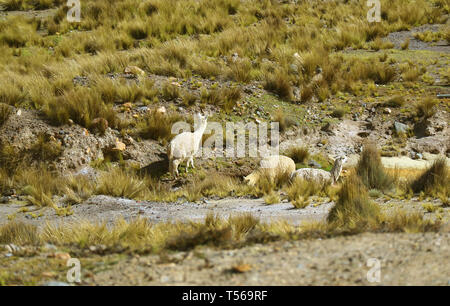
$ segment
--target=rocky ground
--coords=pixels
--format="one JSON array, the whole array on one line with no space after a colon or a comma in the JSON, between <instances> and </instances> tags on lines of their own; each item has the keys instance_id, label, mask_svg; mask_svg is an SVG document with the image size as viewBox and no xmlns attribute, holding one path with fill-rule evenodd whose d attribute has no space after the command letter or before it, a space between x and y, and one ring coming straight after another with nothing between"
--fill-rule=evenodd
<instances>
[{"instance_id":1,"label":"rocky ground","mask_svg":"<svg viewBox=\"0 0 450 306\"><path fill-rule=\"evenodd\" d=\"M267 245L256 245L237 250L221 251L206 249L195 252L170 254L170 258L175 262L162 263L160 258L156 256L131 258L124 260L109 270L96 274L85 280L85 284L134 285L302 285L450 285L450 233L439 233L437 234L369 234L320 240L288 242L278 242ZM380 282L370 283L366 277L370 269L366 264L371 257L380 260L381 274Z\"/></svg>"},{"instance_id":2,"label":"rocky ground","mask_svg":"<svg viewBox=\"0 0 450 306\"><path fill-rule=\"evenodd\" d=\"M89 263L84 271L82 285L371 285L450 285L449 231L448 226L438 233L414 234L365 234L327 239L272 243L265 245L254 245L235 250L220 250L204 248L189 252L176 252L165 257L116 255L86 259ZM280 147L281 152L292 146L309 146L311 153L322 153L331 158L343 154L350 157L347 167L354 165L364 142L368 140L375 141L383 150L383 163L390 168L424 169L438 156L446 156L450 165L449 100L442 100L437 112L425 122L416 123L401 111L376 103L370 105L350 99L345 104L352 111L340 121L330 116L331 102L324 102L325 110L313 105L304 107L300 115L305 124L293 127L282 136ZM287 202L267 206L262 199L235 198L217 199L205 199L199 203L192 203L181 200L177 203L155 203L113 198L105 196L95 196L83 203L73 206L73 216L59 217L53 209L28 206L26 211L22 210L24 203L22 198L9 195L0 200L0 225L7 223L13 214L17 220L41 226L47 222L67 224L76 220L103 221L110 223L119 218L129 219L140 216L155 222L200 220L210 213L226 217L232 214L252 213L264 222L285 221L295 224L305 220L323 220L333 203L329 201L312 202L306 209L295 209ZM39 134L44 134L63 147L62 154L54 164L57 171L64 174L95 175L98 170L91 167L92 162L101 159L111 150L120 150L125 160L145 168L167 167L164 145L152 140L138 140L109 128L104 136L94 134L77 125L53 126L40 117L37 111L14 108L14 114L0 129L0 141L12 143L20 150L29 148ZM274 109L284 105L278 101L268 106L251 104L252 99L265 99L267 93L255 84L244 87L242 115L238 109L234 114L250 121L269 119ZM413 33L420 31L437 31L436 26L426 26L410 31L392 33L387 37L398 49L405 39L411 38L410 50L434 52L444 66L449 60L449 46L442 43L428 44L414 38ZM417 197L407 201L376 199L386 209L400 206L426 213ZM378 258L381 263L381 283L369 283L366 276L369 269L366 262L370 258ZM137 104L121 113L124 119L143 115L149 111L148 106ZM449 86L436 78L436 83L426 89L431 94L450 93ZM228 160L233 165L229 173L241 177L249 173L256 162L241 167ZM60 268L56 274L36 275L41 285L50 279L64 279L65 270ZM394 134L405 130L413 130L413 136L400 143L393 143ZM214 167L214 160L199 160L198 167ZM36 263L47 261L47 254L37 254L33 259ZM191 114L196 108L188 110L177 104L174 108L186 115ZM21 258L6 263L11 267L30 258ZM156 86L167 79L156 76L148 76L156 81ZM187 81L173 79L182 87L188 89ZM22 273L37 274L28 265ZM448 218L449 208L440 213ZM434 218L437 214L428 214Z\"/></svg>"},{"instance_id":3,"label":"rocky ground","mask_svg":"<svg viewBox=\"0 0 450 306\"><path fill-rule=\"evenodd\" d=\"M450 285L450 235L448 226L442 232L419 234L362 234L355 236L345 236L333 238L259 244L233 250L220 250L208 248L198 248L192 251L147 256L131 255L93 255L89 257L80 257L81 265L81 285L220 285L224 286L255 285L438 285L445 286ZM65 263L70 256L68 253L57 252L53 246L48 245L30 257L13 257L9 259L2 259L2 264L10 273L10 280L23 278L22 282L31 284L58 285L68 285L66 278L67 269ZM380 279L376 278L376 267L380 268ZM0 256L8 256L3 252Z\"/></svg>"}]
</instances>

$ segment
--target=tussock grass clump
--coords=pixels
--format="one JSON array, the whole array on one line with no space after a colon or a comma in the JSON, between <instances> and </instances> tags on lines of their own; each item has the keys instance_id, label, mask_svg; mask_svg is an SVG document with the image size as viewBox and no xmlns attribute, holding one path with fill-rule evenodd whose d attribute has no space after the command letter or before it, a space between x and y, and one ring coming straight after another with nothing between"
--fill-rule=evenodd
<instances>
[{"instance_id":1,"label":"tussock grass clump","mask_svg":"<svg viewBox=\"0 0 450 306\"><path fill-rule=\"evenodd\" d=\"M160 243L162 233L151 225L147 219L135 219L129 222L119 218L112 227L108 227L106 223L91 223L84 221L68 226L60 227L56 225L49 224L42 230L41 237L47 242L58 245L75 245L81 248L86 248L93 245L104 245L110 248L116 248L120 250L130 247L142 248L143 251L146 250L145 244L151 247Z\"/></svg>"},{"instance_id":2,"label":"tussock grass clump","mask_svg":"<svg viewBox=\"0 0 450 306\"><path fill-rule=\"evenodd\" d=\"M429 169L425 171L416 179L411 183L411 187L414 192L417 193L423 192L428 195L433 196L439 196L440 194L449 195L450 185L450 174L447 167L446 163L446 159L443 157L435 160Z\"/></svg>"},{"instance_id":3,"label":"tussock grass clump","mask_svg":"<svg viewBox=\"0 0 450 306\"><path fill-rule=\"evenodd\" d=\"M370 43L370 48L376 51L378 51L382 49L390 49L394 47L394 44L381 38L378 37Z\"/></svg>"},{"instance_id":4,"label":"tussock grass clump","mask_svg":"<svg viewBox=\"0 0 450 306\"><path fill-rule=\"evenodd\" d=\"M259 179L255 186L256 191L258 195L273 195L273 192L278 190L289 183L290 179L290 173L284 172L279 169L273 170L275 169L259 169Z\"/></svg>"},{"instance_id":5,"label":"tussock grass clump","mask_svg":"<svg viewBox=\"0 0 450 306\"><path fill-rule=\"evenodd\" d=\"M197 96L189 91L185 91L182 96L183 104L186 106L190 106L194 105L197 100Z\"/></svg>"},{"instance_id":6,"label":"tussock grass clump","mask_svg":"<svg viewBox=\"0 0 450 306\"><path fill-rule=\"evenodd\" d=\"M342 107L338 107L334 109L331 114L332 117L341 119L342 118L344 117L347 112L348 111L344 108Z\"/></svg>"},{"instance_id":7,"label":"tussock grass clump","mask_svg":"<svg viewBox=\"0 0 450 306\"><path fill-rule=\"evenodd\" d=\"M378 84L386 84L394 80L397 75L395 67L393 67L387 63L378 62L374 63L369 63L358 59L350 62L349 65L350 73L346 76L349 81L361 80L371 80Z\"/></svg>"},{"instance_id":8,"label":"tussock grass clump","mask_svg":"<svg viewBox=\"0 0 450 306\"><path fill-rule=\"evenodd\" d=\"M248 59L243 59L245 60L239 60L235 62L230 65L230 71L228 75L229 78L237 82L244 83L248 83L251 79L252 64L251 63Z\"/></svg>"},{"instance_id":9,"label":"tussock grass clump","mask_svg":"<svg viewBox=\"0 0 450 306\"><path fill-rule=\"evenodd\" d=\"M69 205L78 204L86 200L94 194L96 183L92 180L85 176L81 175L77 176L73 176L69 177L66 181L64 193L65 197L65 203Z\"/></svg>"},{"instance_id":10,"label":"tussock grass clump","mask_svg":"<svg viewBox=\"0 0 450 306\"><path fill-rule=\"evenodd\" d=\"M441 221L434 221L424 217L422 213L418 212L408 212L398 209L391 213L391 214L382 216L380 223L380 231L385 232L401 232L410 233L433 232L438 232L441 227Z\"/></svg>"},{"instance_id":11,"label":"tussock grass clump","mask_svg":"<svg viewBox=\"0 0 450 306\"><path fill-rule=\"evenodd\" d=\"M279 124L279 128L280 132L284 132L296 124L296 122L291 118L282 110L277 110L273 116L272 117L272 121L274 122L278 122Z\"/></svg>"},{"instance_id":12,"label":"tussock grass clump","mask_svg":"<svg viewBox=\"0 0 450 306\"><path fill-rule=\"evenodd\" d=\"M127 84L125 80L119 81L109 79L104 77L96 76L94 79L94 90L99 93L101 97L103 102L107 104L120 103L124 103L129 102L134 103L144 98L151 99L155 97L158 93L154 86L154 82L148 79L143 80L138 86L136 83Z\"/></svg>"},{"instance_id":13,"label":"tussock grass clump","mask_svg":"<svg viewBox=\"0 0 450 306\"><path fill-rule=\"evenodd\" d=\"M31 204L40 207L51 207L56 208L56 205L53 200L53 195L58 194L62 190L64 183L58 175L52 171L48 170L45 166L42 165L37 168L20 168L17 172L14 178L16 186L20 188L22 193L26 195L26 200Z\"/></svg>"},{"instance_id":14,"label":"tussock grass clump","mask_svg":"<svg viewBox=\"0 0 450 306\"><path fill-rule=\"evenodd\" d=\"M216 196L222 198L229 196L241 196L251 194L253 194L251 187L241 183L235 178L214 172L210 173L201 173L187 186L176 193L178 197L183 197L190 201L198 201L203 197Z\"/></svg>"},{"instance_id":15,"label":"tussock grass clump","mask_svg":"<svg viewBox=\"0 0 450 306\"><path fill-rule=\"evenodd\" d=\"M12 111L11 107L3 103L1 103L0 106L0 127L2 127L7 121L8 120L12 113Z\"/></svg>"},{"instance_id":16,"label":"tussock grass clump","mask_svg":"<svg viewBox=\"0 0 450 306\"><path fill-rule=\"evenodd\" d=\"M202 91L202 95L201 98L203 102L220 107L222 109L226 112L230 112L237 103L241 98L242 92L239 87L231 87L227 88L226 87L218 89L214 89L207 91L206 90Z\"/></svg>"},{"instance_id":17,"label":"tussock grass clump","mask_svg":"<svg viewBox=\"0 0 450 306\"><path fill-rule=\"evenodd\" d=\"M416 113L417 115L426 119L432 117L435 113L435 107L439 102L435 99L434 99L430 97L424 99L420 101L415 104Z\"/></svg>"},{"instance_id":18,"label":"tussock grass clump","mask_svg":"<svg viewBox=\"0 0 450 306\"><path fill-rule=\"evenodd\" d=\"M123 197L131 199L143 199L149 196L150 189L149 188L152 184L149 178L140 177L130 169L123 169L118 167L114 167L101 175L99 178L98 184L95 192L98 194L108 195L116 197Z\"/></svg>"},{"instance_id":19,"label":"tussock grass clump","mask_svg":"<svg viewBox=\"0 0 450 306\"><path fill-rule=\"evenodd\" d=\"M285 155L291 158L296 163L300 163L302 164L306 162L310 155L308 147L304 146L302 147L292 147L287 150L284 155Z\"/></svg>"},{"instance_id":20,"label":"tussock grass clump","mask_svg":"<svg viewBox=\"0 0 450 306\"><path fill-rule=\"evenodd\" d=\"M401 49L404 50L405 50L409 49L410 41L410 40L408 37L401 45Z\"/></svg>"},{"instance_id":21,"label":"tussock grass clump","mask_svg":"<svg viewBox=\"0 0 450 306\"><path fill-rule=\"evenodd\" d=\"M117 220L111 227L104 223L91 223L84 221L61 227L49 224L45 227L40 235L43 241L57 245L77 246L81 248L87 248L93 245L104 245L112 252L116 251L120 252L127 249L136 252L143 253L154 252L158 253L167 250L189 250L201 245L221 247L228 247L239 244L261 230L262 226L257 219L249 215L235 216L225 219L209 214L203 222L175 223L169 223L151 224L147 219L137 218L128 222L122 219Z\"/></svg>"},{"instance_id":22,"label":"tussock grass clump","mask_svg":"<svg viewBox=\"0 0 450 306\"><path fill-rule=\"evenodd\" d=\"M444 37L443 33L439 32L426 31L424 32L419 32L414 34L414 37L419 40L430 43L431 42L437 42L444 39Z\"/></svg>"},{"instance_id":23,"label":"tussock grass clump","mask_svg":"<svg viewBox=\"0 0 450 306\"><path fill-rule=\"evenodd\" d=\"M282 72L278 72L274 74L269 74L265 82L264 87L267 90L272 92L276 94L281 98L290 102L293 98L293 90L288 74Z\"/></svg>"},{"instance_id":24,"label":"tussock grass clump","mask_svg":"<svg viewBox=\"0 0 450 306\"><path fill-rule=\"evenodd\" d=\"M4 6L3 7L7 10L9 11L18 10L31 10L29 9L42 10L52 8L58 6L64 2L63 0L0 0L0 7Z\"/></svg>"},{"instance_id":25,"label":"tussock grass clump","mask_svg":"<svg viewBox=\"0 0 450 306\"><path fill-rule=\"evenodd\" d=\"M395 96L385 102L384 105L390 107L402 107L405 103L406 102L404 97L402 96Z\"/></svg>"},{"instance_id":26,"label":"tussock grass clump","mask_svg":"<svg viewBox=\"0 0 450 306\"><path fill-rule=\"evenodd\" d=\"M0 103L15 106L19 105L25 101L26 97L26 90L23 89L21 85L14 81L5 81L6 82L2 82L2 86L0 92Z\"/></svg>"},{"instance_id":27,"label":"tussock grass clump","mask_svg":"<svg viewBox=\"0 0 450 306\"><path fill-rule=\"evenodd\" d=\"M422 71L415 67L411 67L402 73L402 77L404 81L411 82L417 81L417 80L422 73L420 72Z\"/></svg>"},{"instance_id":28,"label":"tussock grass clump","mask_svg":"<svg viewBox=\"0 0 450 306\"><path fill-rule=\"evenodd\" d=\"M10 176L12 176L23 161L23 156L21 156L19 151L14 147L11 145L7 143L0 142L0 167Z\"/></svg>"},{"instance_id":29,"label":"tussock grass clump","mask_svg":"<svg viewBox=\"0 0 450 306\"><path fill-rule=\"evenodd\" d=\"M314 92L311 86L306 86L302 88L300 96L300 102L305 103L309 101L314 96Z\"/></svg>"},{"instance_id":30,"label":"tussock grass clump","mask_svg":"<svg viewBox=\"0 0 450 306\"><path fill-rule=\"evenodd\" d=\"M183 121L183 117L181 115L174 113L163 114L156 112L152 112L146 116L143 120L139 122L137 126L138 134L142 137L146 139L151 139L160 141L167 142L176 135L172 135L172 127L175 122Z\"/></svg>"},{"instance_id":31,"label":"tussock grass clump","mask_svg":"<svg viewBox=\"0 0 450 306\"><path fill-rule=\"evenodd\" d=\"M338 194L339 199L330 211L326 222L334 224L338 227L357 228L364 225L364 226L379 221L380 217L380 211L378 206L369 200L367 190L359 177L352 175L344 182Z\"/></svg>"},{"instance_id":32,"label":"tussock grass clump","mask_svg":"<svg viewBox=\"0 0 450 306\"><path fill-rule=\"evenodd\" d=\"M369 144L364 146L363 151L357 164L356 169L356 173L361 179L365 186L370 189L386 190L391 188L394 183L394 179L386 172L384 167L381 161L381 156L375 145Z\"/></svg>"},{"instance_id":33,"label":"tussock grass clump","mask_svg":"<svg viewBox=\"0 0 450 306\"><path fill-rule=\"evenodd\" d=\"M11 222L0 226L0 244L5 244L28 245L38 245L42 242L36 226L35 225L27 224L20 222L11 221Z\"/></svg>"},{"instance_id":34,"label":"tussock grass clump","mask_svg":"<svg viewBox=\"0 0 450 306\"><path fill-rule=\"evenodd\" d=\"M173 250L186 251L195 248L196 246L203 245L218 247L230 247L238 244L244 241L254 234L258 232L262 226L258 219L249 214L231 216L227 219L221 218L212 214L208 214L202 223L191 223L183 225L175 224L178 228L175 234L171 237L167 237L165 245L165 249Z\"/></svg>"},{"instance_id":35,"label":"tussock grass clump","mask_svg":"<svg viewBox=\"0 0 450 306\"><path fill-rule=\"evenodd\" d=\"M278 193L274 191L273 191L265 196L264 197L264 202L269 205L272 204L276 204L281 202L281 199Z\"/></svg>"},{"instance_id":36,"label":"tussock grass clump","mask_svg":"<svg viewBox=\"0 0 450 306\"><path fill-rule=\"evenodd\" d=\"M57 97L48 103L44 110L45 115L49 118L52 123L59 125L68 123L70 119L83 127L90 128L93 120L97 118L103 118L107 120L110 127L115 127L118 123L117 117L111 105L106 105L102 100L100 94L88 88L79 88L79 89L66 92L63 96Z\"/></svg>"},{"instance_id":37,"label":"tussock grass clump","mask_svg":"<svg viewBox=\"0 0 450 306\"><path fill-rule=\"evenodd\" d=\"M55 161L56 158L60 156L63 150L60 143L55 141L51 140L49 136L45 134L40 134L37 138L36 142L31 146L28 152L33 160L46 161Z\"/></svg>"},{"instance_id":38,"label":"tussock grass clump","mask_svg":"<svg viewBox=\"0 0 450 306\"><path fill-rule=\"evenodd\" d=\"M130 252L143 254L154 253L163 253L168 250L174 250L187 251L203 245L221 248L241 247L255 243L262 243L279 240L296 240L308 238L323 238L348 234L350 229L338 228L333 224L321 222L307 222L297 226L293 226L285 222L262 223L256 218L250 215L231 216L225 219L210 214L201 222L185 222L152 224L146 219L138 218L127 221L119 218L112 226L105 223L92 223L85 221L60 226L56 224L48 224L39 232L36 227L14 222L0 226L0 243L13 243L19 245L39 245L45 243L86 250L91 246L105 245L105 252L113 253ZM372 230L376 232L434 232L439 230L440 223L425 219L418 213L408 214L402 211L398 211L391 215L381 217L378 226L352 229L351 233L357 233L366 230Z\"/></svg>"},{"instance_id":39,"label":"tussock grass clump","mask_svg":"<svg viewBox=\"0 0 450 306\"><path fill-rule=\"evenodd\" d=\"M130 36L134 39L139 40L147 38L149 32L146 23L140 20L139 21L131 23L128 24L127 32L128 32Z\"/></svg>"},{"instance_id":40,"label":"tussock grass clump","mask_svg":"<svg viewBox=\"0 0 450 306\"><path fill-rule=\"evenodd\" d=\"M179 87L168 82L166 82L163 86L161 93L161 94L164 99L169 101L174 100L181 97L181 93Z\"/></svg>"},{"instance_id":41,"label":"tussock grass clump","mask_svg":"<svg viewBox=\"0 0 450 306\"><path fill-rule=\"evenodd\" d=\"M328 187L326 184L322 184L317 182L313 182L307 181L300 179L296 179L288 185L284 190L286 192L288 200L293 204L295 208L305 208L310 203L309 198L314 195L319 196L326 196L328 193Z\"/></svg>"}]
</instances>

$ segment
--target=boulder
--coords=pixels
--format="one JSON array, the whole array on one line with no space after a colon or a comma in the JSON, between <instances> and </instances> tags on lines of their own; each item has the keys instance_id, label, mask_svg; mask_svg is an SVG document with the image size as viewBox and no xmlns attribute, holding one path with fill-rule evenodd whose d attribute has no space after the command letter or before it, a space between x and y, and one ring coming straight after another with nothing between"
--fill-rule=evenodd
<instances>
[{"instance_id":1,"label":"boulder","mask_svg":"<svg viewBox=\"0 0 450 306\"><path fill-rule=\"evenodd\" d=\"M401 123L397 121L395 121L394 124L394 128L396 132L396 133L400 134L398 133L406 133L408 130L408 126L405 124Z\"/></svg>"}]
</instances>

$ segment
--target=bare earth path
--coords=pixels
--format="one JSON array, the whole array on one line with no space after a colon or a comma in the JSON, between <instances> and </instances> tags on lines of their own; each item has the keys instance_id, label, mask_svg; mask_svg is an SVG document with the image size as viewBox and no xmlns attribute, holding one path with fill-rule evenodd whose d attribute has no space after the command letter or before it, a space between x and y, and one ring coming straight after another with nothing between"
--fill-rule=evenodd
<instances>
[{"instance_id":1,"label":"bare earth path","mask_svg":"<svg viewBox=\"0 0 450 306\"><path fill-rule=\"evenodd\" d=\"M152 222L203 221L208 214L213 214L225 218L231 215L238 215L250 213L264 222L279 221L283 220L294 224L298 224L306 220L323 220L332 206L332 202L322 204L317 206L311 205L304 209L294 209L293 205L287 202L270 205L265 204L263 199L230 198L219 200L206 200L201 203L184 202L174 203L140 202L134 200L115 198L107 196L94 196L84 203L72 207L74 214L66 217L59 217L53 209L49 208L40 210L34 214L43 214L36 218L27 217L27 214L21 213L16 214L15 220L42 226L47 222L68 223L80 220L87 220L93 222L104 222L111 223L120 218L128 220L135 217L143 217ZM0 224L8 223L8 216L17 212L23 206L20 204L0 204Z\"/></svg>"},{"instance_id":2,"label":"bare earth path","mask_svg":"<svg viewBox=\"0 0 450 306\"><path fill-rule=\"evenodd\" d=\"M189 252L179 252L169 255L173 262L162 262L160 256L131 257L120 262L109 269L84 280L84 285L372 285L450 285L450 233L445 233L407 234L366 234L322 240L307 240L291 242L276 242L264 245L255 245L236 250L215 250L207 248ZM381 271L379 283L370 283L366 277L370 269L367 265L368 258L379 259ZM243 273L232 273L232 267L245 263L250 266L250 270Z\"/></svg>"}]
</instances>

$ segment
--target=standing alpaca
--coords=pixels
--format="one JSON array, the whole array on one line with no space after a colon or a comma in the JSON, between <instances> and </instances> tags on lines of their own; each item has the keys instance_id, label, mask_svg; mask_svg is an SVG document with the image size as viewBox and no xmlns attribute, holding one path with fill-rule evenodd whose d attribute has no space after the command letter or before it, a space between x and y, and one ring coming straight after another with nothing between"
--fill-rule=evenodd
<instances>
[{"instance_id":1,"label":"standing alpaca","mask_svg":"<svg viewBox=\"0 0 450 306\"><path fill-rule=\"evenodd\" d=\"M330 172L321 169L309 168L305 168L299 169L291 173L291 180L298 178L303 179L307 181L313 181L321 183L326 183L335 184L339 178L342 170L343 165L347 158L345 157L338 157L335 161L333 167Z\"/></svg>"},{"instance_id":2,"label":"standing alpaca","mask_svg":"<svg viewBox=\"0 0 450 306\"><path fill-rule=\"evenodd\" d=\"M175 136L168 146L167 153L169 160L169 170L174 176L178 176L178 167L181 162L187 160L186 171L190 164L195 169L193 159L194 155L198 152L200 143L204 132L206 128L207 124L207 116L203 116L199 113L194 116L196 116L196 122L200 122L197 128L194 132L184 132Z\"/></svg>"}]
</instances>

